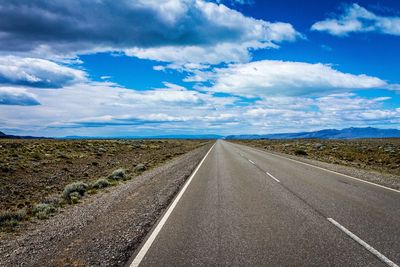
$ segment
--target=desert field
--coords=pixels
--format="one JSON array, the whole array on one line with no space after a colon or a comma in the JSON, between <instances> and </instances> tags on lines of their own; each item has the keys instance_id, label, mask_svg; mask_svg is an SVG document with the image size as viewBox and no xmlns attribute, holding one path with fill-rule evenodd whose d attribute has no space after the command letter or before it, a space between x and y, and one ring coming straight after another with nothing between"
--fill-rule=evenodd
<instances>
[{"instance_id":1,"label":"desert field","mask_svg":"<svg viewBox=\"0 0 400 267\"><path fill-rule=\"evenodd\" d=\"M208 142L203 140L61 140L32 140L0 139L0 230L12 230L22 221L26 221L32 218L45 219L54 214L57 208L76 203L82 198L108 186L112 186L132 178L169 160L201 146Z\"/></svg>"},{"instance_id":2,"label":"desert field","mask_svg":"<svg viewBox=\"0 0 400 267\"><path fill-rule=\"evenodd\" d=\"M311 139L289 140L234 140L233 142L267 150L277 152L304 157L321 161L369 170L400 176L400 139L394 138L392 139L363 139L341 140L323 140Z\"/></svg>"}]
</instances>

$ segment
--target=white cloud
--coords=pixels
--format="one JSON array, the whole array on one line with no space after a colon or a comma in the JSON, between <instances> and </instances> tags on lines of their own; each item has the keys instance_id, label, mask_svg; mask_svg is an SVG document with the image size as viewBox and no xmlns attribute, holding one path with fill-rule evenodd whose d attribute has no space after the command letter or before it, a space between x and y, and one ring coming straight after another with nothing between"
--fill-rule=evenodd
<instances>
[{"instance_id":1,"label":"white cloud","mask_svg":"<svg viewBox=\"0 0 400 267\"><path fill-rule=\"evenodd\" d=\"M398 127L400 123L400 109L383 109L383 103L391 98L386 97L366 98L361 97L354 94L344 93L342 94L334 94L322 97L315 98L301 97L283 97L267 98L257 102L253 105L247 106L242 119L250 124L249 128L260 127L258 133L275 132L297 132L307 130L315 130L323 128L328 128L361 127L375 125L381 127ZM254 129L252 133L257 132Z\"/></svg>"},{"instance_id":2,"label":"white cloud","mask_svg":"<svg viewBox=\"0 0 400 267\"><path fill-rule=\"evenodd\" d=\"M63 86L75 83L86 81L86 75L83 71L60 65L47 60L35 58L24 58L13 56L0 56L0 85L17 85L46 88L59 88Z\"/></svg>"},{"instance_id":3,"label":"white cloud","mask_svg":"<svg viewBox=\"0 0 400 267\"><path fill-rule=\"evenodd\" d=\"M203 90L208 90L216 92L222 92L231 93L236 95L253 96L281 95L286 96L313 94L328 94L337 91L346 91L354 89L387 88L388 84L384 81L378 78L369 76L363 74L359 75L344 73L334 69L329 65L319 63L314 64L299 62L264 60L243 64L233 64L226 68L217 69L215 72L214 85L208 88L204 86Z\"/></svg>"},{"instance_id":4,"label":"white cloud","mask_svg":"<svg viewBox=\"0 0 400 267\"><path fill-rule=\"evenodd\" d=\"M32 93L27 92L27 90L22 88L4 87L0 87L0 105L10 105L27 106L31 106L38 105L40 104L36 96Z\"/></svg>"},{"instance_id":5,"label":"white cloud","mask_svg":"<svg viewBox=\"0 0 400 267\"><path fill-rule=\"evenodd\" d=\"M386 17L377 15L371 12L357 4L353 4L346 7L343 14L335 18L328 19L321 21L317 22L311 26L311 30L318 31L322 31L327 32L333 35L341 36L345 36L353 32L376 32L384 34L395 35L400 36L400 17Z\"/></svg>"},{"instance_id":6,"label":"white cloud","mask_svg":"<svg viewBox=\"0 0 400 267\"><path fill-rule=\"evenodd\" d=\"M277 22L273 23L248 17L223 5L201 0L156 0L117 1L111 0L93 1L89 0L61 1L31 0L28 5L22 1L10 1L0 4L0 16L2 20L0 27L0 53L18 53L31 56L35 55L46 58L50 56L57 59L102 51L114 52L118 51L144 58L170 62L197 62L217 64L221 62L243 62L249 59L249 49L257 49L271 47L277 47L278 43L285 41L293 41L301 35L290 24Z\"/></svg>"},{"instance_id":7,"label":"white cloud","mask_svg":"<svg viewBox=\"0 0 400 267\"><path fill-rule=\"evenodd\" d=\"M319 129L323 127L341 128L351 126L377 125L383 127L400 127L400 109L385 109L382 104L390 99L386 97L366 98L347 93L335 94L318 97L278 97L266 96L257 101L243 102L239 105L240 99L227 96L217 96L207 93L190 90L175 84L165 83L165 87L144 91L124 88L108 82L92 83L77 84L56 90L48 89L40 89L8 88L8 93L28 95L41 104L32 106L0 105L0 119L3 129L13 129L19 134L47 135L60 136L71 135L108 136L123 135L156 135L170 133L206 133L215 132L224 134L281 132ZM5 91L5 87L0 87L0 98Z\"/></svg>"}]
</instances>

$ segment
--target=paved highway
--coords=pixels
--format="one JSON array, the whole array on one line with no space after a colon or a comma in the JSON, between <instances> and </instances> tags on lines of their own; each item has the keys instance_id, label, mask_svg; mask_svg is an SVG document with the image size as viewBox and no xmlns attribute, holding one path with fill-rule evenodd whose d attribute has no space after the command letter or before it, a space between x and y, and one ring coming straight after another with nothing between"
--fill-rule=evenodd
<instances>
[{"instance_id":1,"label":"paved highway","mask_svg":"<svg viewBox=\"0 0 400 267\"><path fill-rule=\"evenodd\" d=\"M256 149L219 140L208 153L192 176L185 185L134 258L130 266L382 266L397 266L400 262L400 192L370 184Z\"/></svg>"}]
</instances>

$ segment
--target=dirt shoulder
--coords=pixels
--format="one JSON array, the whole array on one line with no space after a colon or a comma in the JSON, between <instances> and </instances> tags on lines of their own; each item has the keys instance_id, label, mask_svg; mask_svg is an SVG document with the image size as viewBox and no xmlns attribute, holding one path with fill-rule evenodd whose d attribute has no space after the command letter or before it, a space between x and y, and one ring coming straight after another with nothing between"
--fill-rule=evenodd
<instances>
[{"instance_id":1,"label":"dirt shoulder","mask_svg":"<svg viewBox=\"0 0 400 267\"><path fill-rule=\"evenodd\" d=\"M362 140L228 140L235 143L244 145L267 151L272 153L334 171L371 182L386 186L395 189L400 190L400 139L366 139Z\"/></svg>"},{"instance_id":2,"label":"dirt shoulder","mask_svg":"<svg viewBox=\"0 0 400 267\"><path fill-rule=\"evenodd\" d=\"M45 221L37 221L36 225L30 224L28 229L17 237L10 235L0 240L0 266L123 266L130 258L143 239L184 183L212 145L210 143L174 159L163 165L152 170L147 171L141 175L118 186L110 188L105 192L94 195L75 206L70 206L55 216Z\"/></svg>"}]
</instances>

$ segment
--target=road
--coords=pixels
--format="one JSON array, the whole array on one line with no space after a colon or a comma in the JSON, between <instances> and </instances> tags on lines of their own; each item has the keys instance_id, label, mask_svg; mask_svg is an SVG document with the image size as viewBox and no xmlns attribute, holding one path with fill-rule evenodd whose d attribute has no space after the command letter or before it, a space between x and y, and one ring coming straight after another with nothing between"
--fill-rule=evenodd
<instances>
[{"instance_id":1,"label":"road","mask_svg":"<svg viewBox=\"0 0 400 267\"><path fill-rule=\"evenodd\" d=\"M260 150L219 140L206 156L196 172L187 183L146 241L138 254L134 256L131 266L338 266L397 266L400 262L400 192L369 184Z\"/></svg>"}]
</instances>

